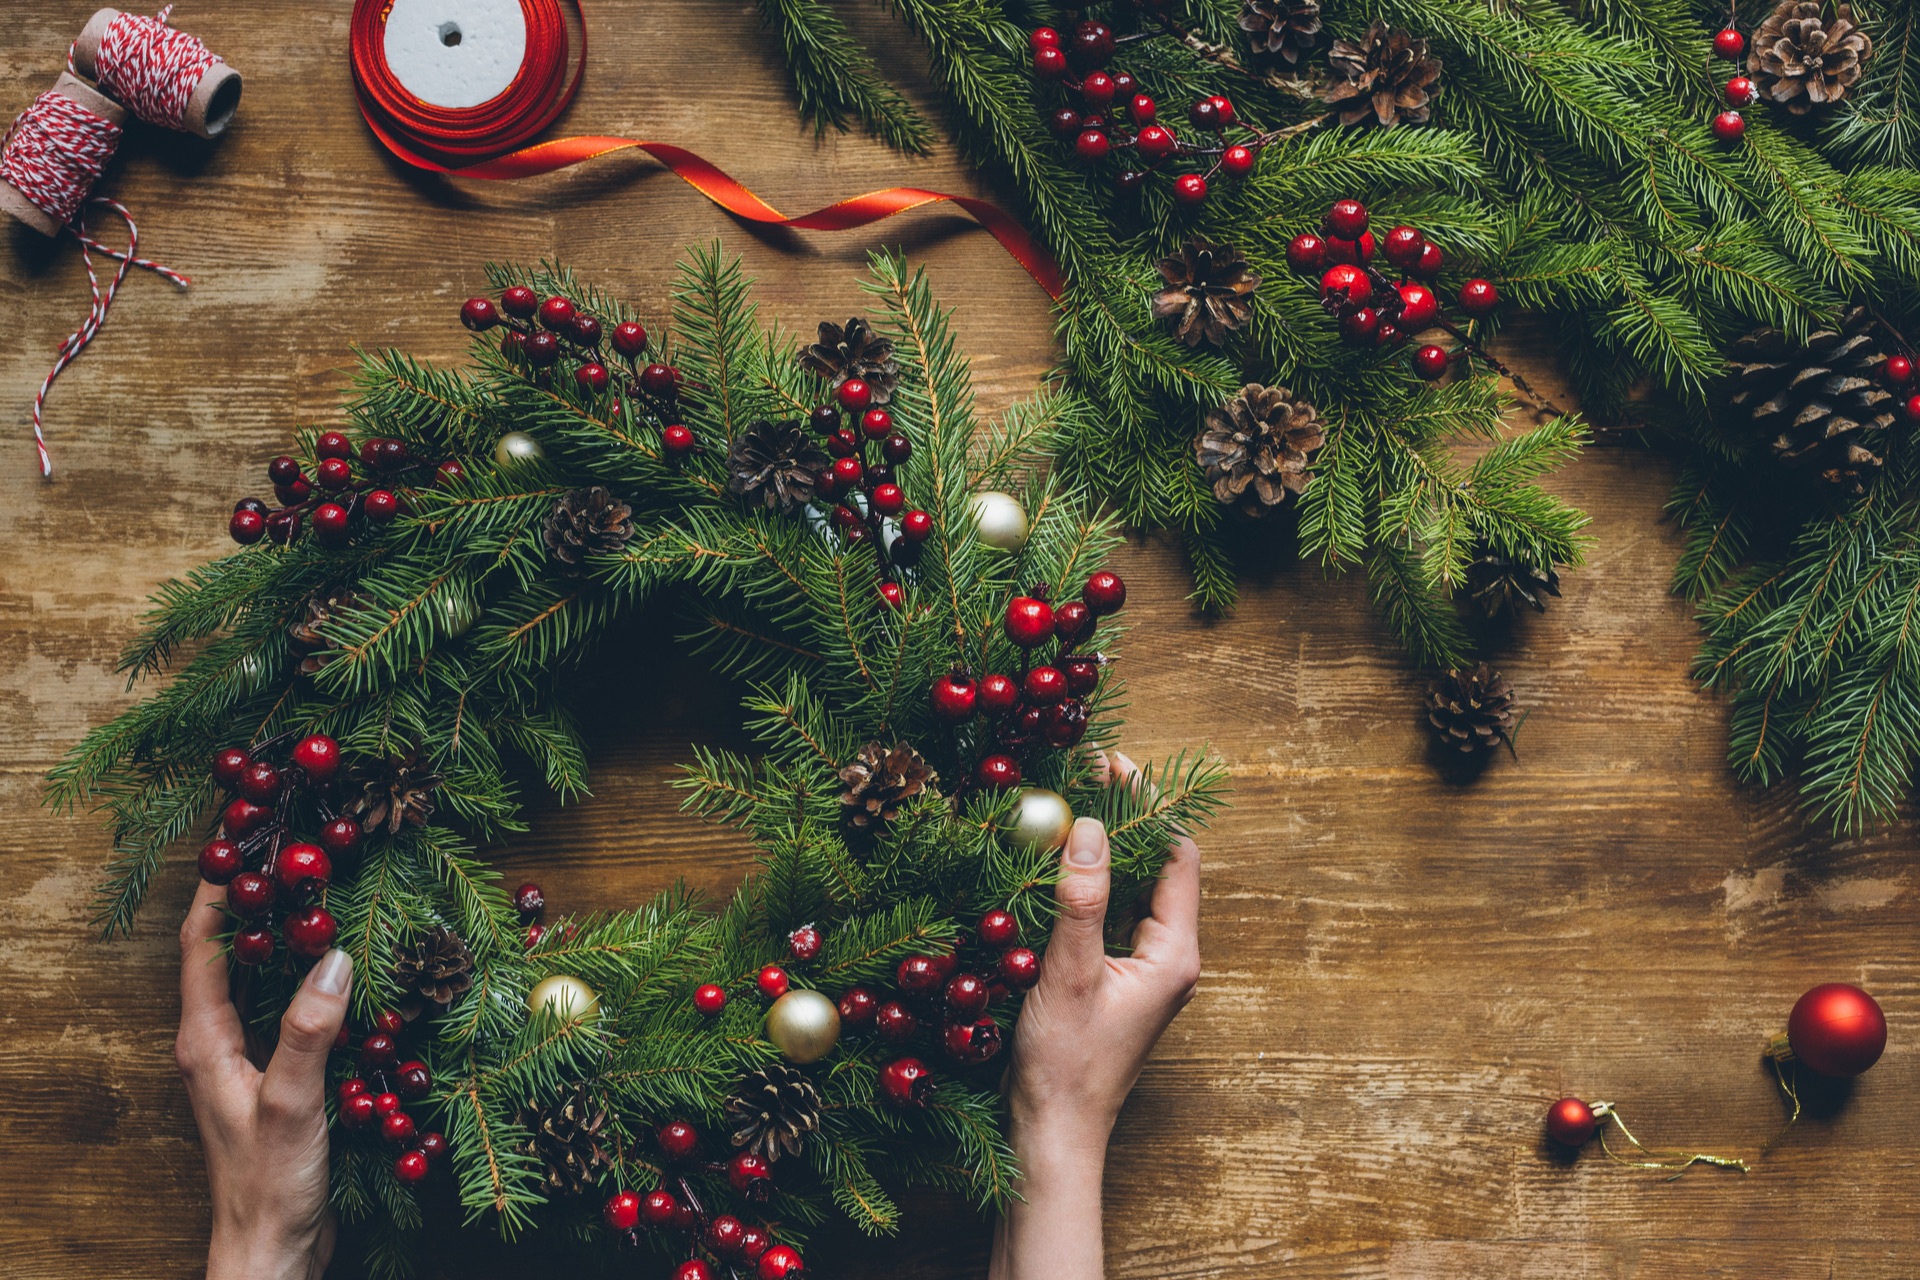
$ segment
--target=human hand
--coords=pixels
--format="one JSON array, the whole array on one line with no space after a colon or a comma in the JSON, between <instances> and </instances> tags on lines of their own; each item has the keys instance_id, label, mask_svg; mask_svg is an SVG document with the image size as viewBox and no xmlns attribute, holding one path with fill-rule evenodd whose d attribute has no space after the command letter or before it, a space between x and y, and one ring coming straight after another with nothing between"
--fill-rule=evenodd
<instances>
[{"instance_id":1,"label":"human hand","mask_svg":"<svg viewBox=\"0 0 1920 1280\"><path fill-rule=\"evenodd\" d=\"M318 1280L332 1255L335 1227L328 1201L329 1144L324 1105L327 1060L346 1015L352 963L344 951L331 950L313 967L282 1019L278 1044L264 1072L247 1059L242 1021L229 995L227 960L219 944L221 888L203 882L182 928L181 1018L175 1051L203 1143L212 1210L212 1233L207 1270L208 1280Z\"/></svg>"},{"instance_id":2,"label":"human hand","mask_svg":"<svg viewBox=\"0 0 1920 1280\"><path fill-rule=\"evenodd\" d=\"M1097 819L1077 819L1066 843L1056 895L1060 910L1037 984L1020 1011L1008 1081L1011 1142L1022 1163L1021 1202L1010 1208L996 1237L991 1274L995 1280L1077 1280L1101 1276L1100 1189L1105 1150L1113 1124L1157 1039L1195 992L1200 973L1197 922L1200 894L1198 849L1190 839L1177 839L1152 895L1151 914L1135 927L1130 956L1108 957L1103 934L1110 889L1108 837ZM1108 757L1108 778L1115 785L1138 785L1138 766L1117 751Z\"/></svg>"}]
</instances>

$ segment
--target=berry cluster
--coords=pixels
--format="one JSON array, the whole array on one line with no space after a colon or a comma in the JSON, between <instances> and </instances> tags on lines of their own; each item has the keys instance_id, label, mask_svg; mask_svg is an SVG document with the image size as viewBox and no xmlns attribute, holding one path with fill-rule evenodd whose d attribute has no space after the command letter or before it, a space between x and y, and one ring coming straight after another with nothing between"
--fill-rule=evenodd
<instances>
[{"instance_id":1,"label":"berry cluster","mask_svg":"<svg viewBox=\"0 0 1920 1280\"><path fill-rule=\"evenodd\" d=\"M320 957L333 945L339 929L324 903L335 860L357 852L363 833L357 820L337 814L331 806L331 785L340 767L340 748L332 738L317 734L300 736L282 765L269 759L295 736L289 732L252 748L228 747L214 754L211 773L231 797L221 813L221 834L204 846L197 861L202 879L226 888L226 908L241 924L231 941L233 959L249 967L267 962L275 950L275 921L290 954L309 959ZM294 840L291 828L295 800L310 795L322 822L317 843Z\"/></svg>"},{"instance_id":2,"label":"berry cluster","mask_svg":"<svg viewBox=\"0 0 1920 1280\"><path fill-rule=\"evenodd\" d=\"M1023 776L1018 754L1038 744L1062 750L1080 743L1088 727L1087 699L1096 691L1106 657L1077 651L1092 635L1099 619L1123 607L1127 590L1120 576L1104 569L1089 576L1079 599L1054 606L1044 585L1011 599L1004 616L1004 632L1022 653L1019 676L991 672L977 679L963 666L935 679L930 691L931 707L939 719L958 726L983 713L991 721L973 777L975 785L995 791L1019 786ZM1057 648L1051 662L1032 666L1033 653L1051 640Z\"/></svg>"},{"instance_id":3,"label":"berry cluster","mask_svg":"<svg viewBox=\"0 0 1920 1280\"><path fill-rule=\"evenodd\" d=\"M1318 234L1309 231L1293 237L1286 250L1290 267L1304 275L1320 274L1320 302L1337 321L1343 341L1362 348L1395 349L1428 329L1440 327L1474 349L1464 335L1446 320L1433 284L1446 262L1445 253L1417 227L1402 224L1391 229L1380 243L1369 228L1370 216L1363 203L1351 198L1333 202ZM1466 281L1458 293L1458 306L1471 317L1488 315L1499 305L1499 292L1489 280L1477 278ZM1445 374L1450 357L1442 347L1426 343L1415 350L1411 365L1418 376L1429 381ZM1400 276L1396 280L1373 265L1377 250Z\"/></svg>"},{"instance_id":4,"label":"berry cluster","mask_svg":"<svg viewBox=\"0 0 1920 1280\"><path fill-rule=\"evenodd\" d=\"M285 455L273 459L266 470L280 506L272 509L258 497L241 498L230 517L229 532L235 542L249 546L266 537L279 546L291 542L310 520L313 535L326 547L346 546L357 520L380 527L390 523L407 509L404 479L421 466L401 440L377 437L364 438L357 447L340 431L327 431L318 436L314 444L315 463L310 476L296 459ZM456 477L461 473L458 462L441 463L439 471Z\"/></svg>"},{"instance_id":5,"label":"berry cluster","mask_svg":"<svg viewBox=\"0 0 1920 1280\"><path fill-rule=\"evenodd\" d=\"M641 1229L685 1235L689 1250L698 1255L679 1264L672 1274L675 1280L718 1280L723 1275L740 1279L742 1264L759 1280L795 1280L805 1274L804 1262L795 1248L775 1242L768 1227L748 1224L730 1214L708 1214L687 1175L691 1173L724 1174L733 1192L750 1203L763 1204L771 1197L773 1173L767 1161L751 1151L741 1151L723 1163L704 1158L699 1130L682 1119L663 1124L655 1134L663 1177L661 1185L644 1195L630 1190L618 1190L603 1205L603 1219L608 1227L637 1244Z\"/></svg>"},{"instance_id":6,"label":"berry cluster","mask_svg":"<svg viewBox=\"0 0 1920 1280\"><path fill-rule=\"evenodd\" d=\"M1728 142L1741 138L1745 130L1745 121L1738 108L1753 105L1759 98L1758 88L1748 76L1741 74L1728 79L1722 92L1729 109L1716 113L1709 125L1716 138ZM1715 34L1712 43L1713 54L1724 60L1738 62L1746 48L1746 38L1736 27L1728 26Z\"/></svg>"},{"instance_id":7,"label":"berry cluster","mask_svg":"<svg viewBox=\"0 0 1920 1280\"><path fill-rule=\"evenodd\" d=\"M531 288L516 286L504 290L498 303L483 297L470 298L462 305L462 324L478 334L502 327L500 351L540 376L549 376L565 355L572 364L575 385L587 396L597 398L614 388L627 399L614 398L610 410L618 416L627 403L646 403L662 424L660 439L664 456L677 459L692 453L697 444L692 430L677 420L677 404L683 377L675 367L659 362L639 363L649 350L650 338L643 325L629 320L609 328L566 297L554 296L541 299ZM617 383L609 364L623 368Z\"/></svg>"},{"instance_id":8,"label":"berry cluster","mask_svg":"<svg viewBox=\"0 0 1920 1280\"><path fill-rule=\"evenodd\" d=\"M1199 137L1182 140L1173 127L1159 121L1156 101L1140 91L1133 75L1123 70L1107 70L1120 41L1105 23L1090 18L1077 24L1068 37L1048 26L1032 30L1029 39L1035 76L1062 85L1073 98L1045 116L1049 127L1059 138L1070 141L1077 157L1091 165L1119 158L1112 180L1116 191L1130 193L1143 187L1148 171L1168 162L1205 166L1179 174L1173 181L1173 197L1183 205L1198 206L1208 198L1209 180L1221 175L1240 180L1253 172L1260 151L1281 134L1264 132L1239 120L1235 105L1222 94L1193 100L1186 115Z\"/></svg>"},{"instance_id":9,"label":"berry cluster","mask_svg":"<svg viewBox=\"0 0 1920 1280\"><path fill-rule=\"evenodd\" d=\"M904 592L893 570L917 563L921 546L933 531L932 517L925 510L908 508L896 475L913 454L910 440L896 429L888 409L873 405L872 387L860 378L847 378L838 385L834 402L814 407L808 421L822 434L833 464L818 480L818 493L836 503L830 519L842 538L852 544L871 543L879 562L881 577L879 592L886 605L897 610L904 605ZM890 523L894 538L887 539Z\"/></svg>"},{"instance_id":10,"label":"berry cluster","mask_svg":"<svg viewBox=\"0 0 1920 1280\"><path fill-rule=\"evenodd\" d=\"M399 1042L408 1024L398 1012L384 1011L376 1016L373 1030L363 1036L357 1054L357 1072L338 1083L336 1097L340 1125L351 1131L377 1125L380 1138L403 1151L394 1160L394 1174L400 1182L411 1185L425 1180L431 1163L447 1153L447 1139L439 1132L420 1132L415 1119L405 1111L405 1102L426 1099L433 1085L429 1068L418 1059L401 1060ZM336 1051L350 1049L349 1032L343 1027Z\"/></svg>"}]
</instances>

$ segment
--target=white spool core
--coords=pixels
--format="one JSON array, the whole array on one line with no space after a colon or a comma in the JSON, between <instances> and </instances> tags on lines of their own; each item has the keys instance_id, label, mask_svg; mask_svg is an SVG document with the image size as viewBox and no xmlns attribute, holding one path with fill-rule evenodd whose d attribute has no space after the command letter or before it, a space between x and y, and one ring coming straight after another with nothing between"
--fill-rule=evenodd
<instances>
[{"instance_id":1,"label":"white spool core","mask_svg":"<svg viewBox=\"0 0 1920 1280\"><path fill-rule=\"evenodd\" d=\"M502 93L517 76L526 54L527 28L519 0L394 0L384 27L384 53L389 67L404 88L425 103L453 109L477 107Z\"/></svg>"}]
</instances>

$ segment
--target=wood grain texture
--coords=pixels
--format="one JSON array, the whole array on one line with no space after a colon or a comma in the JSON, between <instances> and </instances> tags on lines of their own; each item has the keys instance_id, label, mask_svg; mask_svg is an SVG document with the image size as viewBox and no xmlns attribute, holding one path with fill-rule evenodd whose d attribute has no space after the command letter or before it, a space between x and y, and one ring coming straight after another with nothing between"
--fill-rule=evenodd
<instances>
[{"instance_id":1,"label":"wood grain texture","mask_svg":"<svg viewBox=\"0 0 1920 1280\"><path fill-rule=\"evenodd\" d=\"M1912 827L1846 841L1805 829L1788 797L1738 789L1726 773L1726 710L1687 678L1696 631L1663 586L1678 549L1659 516L1669 474L1652 456L1601 450L1556 483L1595 516L1593 556L1549 615L1526 620L1500 658L1531 710L1519 755L1464 783L1434 770L1414 708L1421 681L1369 617L1362 582L1324 580L1274 547L1250 553L1243 607L1227 620L1192 616L1178 554L1151 539L1129 547L1131 751L1146 758L1205 740L1233 767L1237 805L1207 839L1202 994L1168 1034L1119 1127L1108 1169L1110 1275L1325 1280L1636 1280L1727 1275L1862 1280L1920 1275L1918 1126L1900 1099L1920 1087L1920 990ZM489 258L562 257L659 314L680 247L717 237L745 256L768 314L798 328L859 307L856 273L869 246L897 243L930 267L991 409L1030 390L1050 358L1045 300L1025 274L965 219L923 211L869 233L798 235L742 229L647 161L617 157L576 173L502 187L413 175L377 150L351 107L344 0L320 7L190 4L178 16L248 76L238 123L217 146L136 128L108 186L137 210L150 252L196 278L189 293L134 279L100 342L55 390L48 422L57 480L36 479L24 411L53 347L83 312L84 280L74 248L12 229L0 272L13 338L0 353L0 392L13 407L0 470L0 847L10 890L0 898L0 1233L8 1276L181 1276L196 1270L207 1229L194 1127L171 1067L175 924L192 888L185 852L167 869L133 939L101 946L87 928L87 898L105 843L92 818L48 816L37 806L43 772L83 730L129 701L110 664L153 585L225 549L224 515L296 424L329 418L353 343L454 359L465 344L454 314ZM571 125L689 144L792 211L899 181L991 195L951 149L920 162L796 127L782 76L744 2L601 0L591 7L596 63ZM678 876L722 892L746 866L737 838L679 815L666 780L691 743L736 735L734 692L667 651L668 619L613 637L588 674L622 693L595 706L596 796L500 854L567 909L635 902ZM1883 999L1893 1027L1887 1058L1844 1099L1829 1098L1747 1177L1703 1169L1672 1185L1592 1158L1556 1160L1538 1138L1544 1104L1565 1092L1615 1100L1649 1140L1750 1156L1783 1116L1756 1049L1808 984L1863 981ZM955 1278L982 1273L987 1228L962 1205L920 1199L902 1240L826 1239L813 1253L820 1274ZM0 88L10 111L50 84L89 6L19 0L0 8ZM435 1250L436 1270L478 1277L551 1269L550 1241L507 1249L473 1232ZM848 10L889 63L915 60L876 9ZM1544 359L1527 372L1563 395Z\"/></svg>"}]
</instances>

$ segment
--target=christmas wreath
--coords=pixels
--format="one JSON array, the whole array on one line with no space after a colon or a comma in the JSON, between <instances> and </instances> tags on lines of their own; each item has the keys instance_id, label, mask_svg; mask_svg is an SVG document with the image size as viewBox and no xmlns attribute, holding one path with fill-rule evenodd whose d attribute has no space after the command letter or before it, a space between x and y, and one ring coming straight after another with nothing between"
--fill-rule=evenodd
<instances>
[{"instance_id":1,"label":"christmas wreath","mask_svg":"<svg viewBox=\"0 0 1920 1280\"><path fill-rule=\"evenodd\" d=\"M922 278L891 256L873 261L873 316L822 325L811 344L760 327L739 265L709 250L683 266L669 333L649 333L624 306L557 269L495 271L496 295L467 302L472 365L438 370L393 353L364 356L344 428L310 432L269 470L277 502L242 499L229 520L241 550L166 586L122 665L137 679L185 658L171 683L80 743L53 776L54 801L105 805L117 838L99 917L109 932L126 928L169 846L214 814L198 867L224 890L236 979L261 1028L270 1030L312 959L338 944L356 960L351 1029L335 1056L333 1198L346 1220L371 1221L380 1268L403 1271L420 1188L449 1176L466 1211L509 1232L568 1223L675 1258L706 1257L770 1280L798 1273L806 1230L834 1206L870 1233L897 1228L892 1187L927 1182L999 1203L1015 1174L997 1106L998 1055L1042 962L1057 849L1075 810L1106 820L1120 904L1156 875L1172 832L1203 822L1221 799L1222 772L1199 755L1172 759L1128 787L1102 786L1096 749L1117 734L1111 652L1126 586L1103 566L1114 524L1032 465L1091 411L1074 393L1048 393L979 428L965 365ZM570 716L567 669L619 615L674 602L722 669L752 681L746 708L758 753L700 749L684 773L688 805L751 835L760 865L729 900L707 908L676 889L635 910L548 920L536 886L508 895L475 846L525 825L509 766L528 760L564 800L586 793L585 748Z\"/></svg>"}]
</instances>

